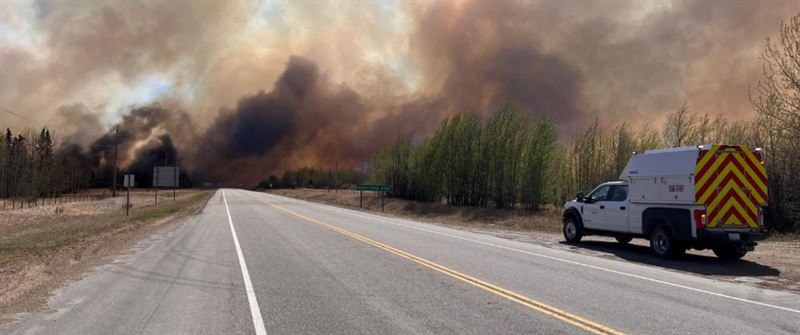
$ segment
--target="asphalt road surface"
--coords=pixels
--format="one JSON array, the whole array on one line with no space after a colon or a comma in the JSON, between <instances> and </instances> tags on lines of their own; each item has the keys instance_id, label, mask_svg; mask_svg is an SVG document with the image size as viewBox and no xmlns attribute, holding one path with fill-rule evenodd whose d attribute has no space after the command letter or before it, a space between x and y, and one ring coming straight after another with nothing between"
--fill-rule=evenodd
<instances>
[{"instance_id":1,"label":"asphalt road surface","mask_svg":"<svg viewBox=\"0 0 800 335\"><path fill-rule=\"evenodd\" d=\"M174 232L146 240L136 250L63 289L50 302L50 311L30 315L0 331L22 334L530 334L800 334L800 295L720 282L648 266L607 259L433 225L375 215L261 193L230 189L218 191L201 213Z\"/></svg>"}]
</instances>

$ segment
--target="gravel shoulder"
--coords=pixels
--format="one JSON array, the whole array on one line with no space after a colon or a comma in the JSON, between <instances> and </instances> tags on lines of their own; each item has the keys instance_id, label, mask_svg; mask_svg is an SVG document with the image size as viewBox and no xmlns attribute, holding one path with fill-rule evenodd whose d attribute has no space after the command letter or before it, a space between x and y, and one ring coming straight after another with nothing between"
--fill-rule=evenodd
<instances>
[{"instance_id":1,"label":"gravel shoulder","mask_svg":"<svg viewBox=\"0 0 800 335\"><path fill-rule=\"evenodd\" d=\"M650 255L648 240L634 239L629 245L621 245L612 238L590 236L578 245L565 244L561 234L560 209L551 209L536 213L517 210L500 210L488 208L460 208L441 204L421 203L400 199L386 198L384 205L384 215L406 218L496 236L599 257L649 265L723 281L739 283L773 289L800 292L800 238L796 236L777 236L760 242L755 251L747 254L742 260L731 262L718 260L710 250L691 250L683 258L672 260L659 259ZM359 194L354 191L335 191L307 189L282 189L268 191L278 195L355 209L359 209ZM365 193L362 210L381 213L381 199L377 195Z\"/></svg>"},{"instance_id":2,"label":"gravel shoulder","mask_svg":"<svg viewBox=\"0 0 800 335\"><path fill-rule=\"evenodd\" d=\"M178 227L183 221L179 219L198 212L212 195L213 191L180 190L173 201L171 192L160 193L158 206L154 204L153 192L139 191L131 193L131 213L126 218L124 209L125 195L100 200L53 204L31 208L0 211L0 323L11 321L18 313L29 313L42 309L53 292L69 281L78 279L89 270L110 260L114 256L130 248L138 241L154 233L167 231Z\"/></svg>"}]
</instances>

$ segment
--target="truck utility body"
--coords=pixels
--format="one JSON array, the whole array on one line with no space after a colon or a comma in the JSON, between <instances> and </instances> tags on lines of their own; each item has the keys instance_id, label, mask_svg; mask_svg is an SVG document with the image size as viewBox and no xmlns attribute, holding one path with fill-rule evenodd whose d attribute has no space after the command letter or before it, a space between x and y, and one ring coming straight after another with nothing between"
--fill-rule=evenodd
<instances>
[{"instance_id":1,"label":"truck utility body","mask_svg":"<svg viewBox=\"0 0 800 335\"><path fill-rule=\"evenodd\" d=\"M580 191L574 200L566 202L563 217L565 239L570 242L578 242L584 235L603 235L616 237L619 242L626 243L635 237L642 237L650 240L651 249L656 256L667 257L682 254L687 248L711 249L721 258L735 259L743 256L757 245L755 241L763 236L763 207L767 205L767 179L759 149L752 150L745 146L713 145L652 150L633 155L620 175L620 180L601 184L586 196Z\"/></svg>"}]
</instances>

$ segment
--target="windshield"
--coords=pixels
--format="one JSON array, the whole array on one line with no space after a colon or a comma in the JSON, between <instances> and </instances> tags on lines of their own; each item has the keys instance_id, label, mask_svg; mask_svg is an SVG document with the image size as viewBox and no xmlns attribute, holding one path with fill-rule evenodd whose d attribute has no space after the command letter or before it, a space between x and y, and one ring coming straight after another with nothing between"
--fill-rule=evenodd
<instances>
[{"instance_id":1,"label":"windshield","mask_svg":"<svg viewBox=\"0 0 800 335\"><path fill-rule=\"evenodd\" d=\"M594 190L588 197L590 201L594 202L606 200L607 197L610 189L610 186L606 185L603 185Z\"/></svg>"}]
</instances>

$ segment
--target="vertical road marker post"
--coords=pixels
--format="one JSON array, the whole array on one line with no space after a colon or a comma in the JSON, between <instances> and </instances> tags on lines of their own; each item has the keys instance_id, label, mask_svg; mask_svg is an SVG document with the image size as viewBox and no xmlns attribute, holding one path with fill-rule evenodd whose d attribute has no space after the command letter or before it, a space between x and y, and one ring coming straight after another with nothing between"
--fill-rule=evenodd
<instances>
[{"instance_id":1,"label":"vertical road marker post","mask_svg":"<svg viewBox=\"0 0 800 335\"><path fill-rule=\"evenodd\" d=\"M126 216L129 216L130 202L130 190L134 185L134 175L132 174L127 174L125 175L124 176L124 181L123 185L126 189L126 206L125 204L126 212Z\"/></svg>"},{"instance_id":2,"label":"vertical road marker post","mask_svg":"<svg viewBox=\"0 0 800 335\"><path fill-rule=\"evenodd\" d=\"M159 182L158 178L159 174L159 170L158 167L155 167L154 170L155 180L154 178L155 197L155 205L157 205L158 201L158 188Z\"/></svg>"},{"instance_id":3,"label":"vertical road marker post","mask_svg":"<svg viewBox=\"0 0 800 335\"><path fill-rule=\"evenodd\" d=\"M112 197L116 197L117 183L117 165L118 139L118 135L119 127L118 125L115 129L114 142L114 159L113 180Z\"/></svg>"},{"instance_id":4,"label":"vertical road marker post","mask_svg":"<svg viewBox=\"0 0 800 335\"><path fill-rule=\"evenodd\" d=\"M173 188L173 202L176 198L176 190L178 186L178 181L179 176L177 167L175 167L174 170L174 175L175 179L174 180L175 182Z\"/></svg>"}]
</instances>

